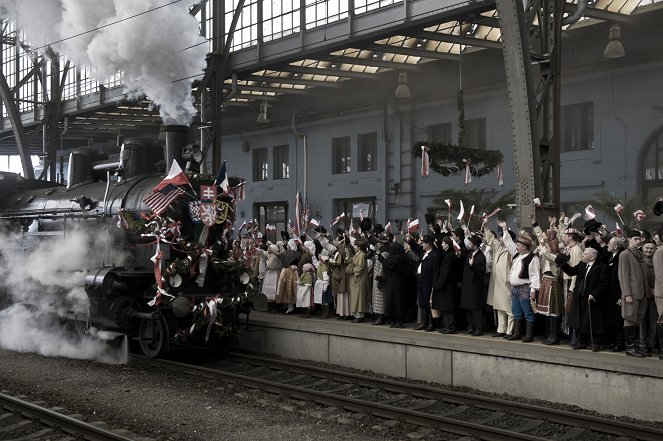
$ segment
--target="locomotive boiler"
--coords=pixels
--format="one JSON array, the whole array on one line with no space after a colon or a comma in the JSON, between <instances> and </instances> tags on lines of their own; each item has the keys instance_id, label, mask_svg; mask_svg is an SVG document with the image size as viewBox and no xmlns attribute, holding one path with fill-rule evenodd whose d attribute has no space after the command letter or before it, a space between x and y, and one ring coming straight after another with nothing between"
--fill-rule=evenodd
<instances>
[{"instance_id":1,"label":"locomotive boiler","mask_svg":"<svg viewBox=\"0 0 663 441\"><path fill-rule=\"evenodd\" d=\"M211 225L202 224L195 213L201 202L194 189L199 185L212 184L212 177L187 172L189 182L182 186L183 192L161 215L157 215L143 202L164 178L173 161L183 164L191 150L188 140L188 128L183 126L166 126L164 142L137 138L124 140L118 160L112 160L96 149L82 147L71 152L66 186L38 180L27 180L16 174L0 172L0 222L5 230L18 230L34 249L40 242L55 237L65 238L82 230L91 237L103 237L105 245L94 251L98 261L84 268L84 286L89 304L85 312L62 309L58 311L62 320L76 323L77 329L87 332L93 328L125 334L147 357L156 357L181 344L225 345L233 339L239 322L239 313L248 309L251 288L246 264L227 257L227 245L231 238L233 203L231 196L222 193L211 201L218 215Z\"/></svg>"}]
</instances>

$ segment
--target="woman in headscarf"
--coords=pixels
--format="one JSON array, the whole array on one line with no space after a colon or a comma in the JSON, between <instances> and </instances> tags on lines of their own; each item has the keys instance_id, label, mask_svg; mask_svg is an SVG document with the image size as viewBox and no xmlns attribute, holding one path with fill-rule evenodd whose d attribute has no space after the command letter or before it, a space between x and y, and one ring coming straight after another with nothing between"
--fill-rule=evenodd
<instances>
[{"instance_id":1,"label":"woman in headscarf","mask_svg":"<svg viewBox=\"0 0 663 441\"><path fill-rule=\"evenodd\" d=\"M276 312L275 304L279 275L283 266L278 256L279 251L278 246L273 244L268 246L262 290L263 294L266 296L269 303L269 312Z\"/></svg>"}]
</instances>

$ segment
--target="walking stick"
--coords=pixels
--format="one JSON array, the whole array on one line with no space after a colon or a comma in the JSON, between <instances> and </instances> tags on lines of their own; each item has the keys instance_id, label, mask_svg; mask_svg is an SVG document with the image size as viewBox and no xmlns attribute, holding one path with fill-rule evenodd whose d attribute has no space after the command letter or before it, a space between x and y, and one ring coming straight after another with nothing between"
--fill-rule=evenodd
<instances>
[{"instance_id":1,"label":"walking stick","mask_svg":"<svg viewBox=\"0 0 663 441\"><path fill-rule=\"evenodd\" d=\"M592 348L593 350L594 346L592 321L591 314L591 301L588 295L588 310L590 329L590 337Z\"/></svg>"}]
</instances>

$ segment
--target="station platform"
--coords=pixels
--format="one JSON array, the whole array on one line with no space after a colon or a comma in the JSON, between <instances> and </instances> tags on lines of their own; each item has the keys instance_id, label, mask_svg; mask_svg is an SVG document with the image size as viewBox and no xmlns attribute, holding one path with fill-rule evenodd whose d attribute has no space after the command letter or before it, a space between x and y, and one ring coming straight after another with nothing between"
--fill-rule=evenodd
<instances>
[{"instance_id":1,"label":"station platform","mask_svg":"<svg viewBox=\"0 0 663 441\"><path fill-rule=\"evenodd\" d=\"M437 332L414 331L412 323L401 329L394 329L387 326L372 326L370 321L359 323L336 320L335 315L325 320L318 317L302 318L297 315L272 314L251 312L248 329L243 326L239 334L238 348L266 354L274 354L288 358L321 362L388 375L460 387L468 387L488 392L544 400L576 406L602 413L653 421L663 421L663 361L656 357L640 359L626 356L623 352L617 353L574 350L568 345L548 346L537 342L525 343L487 336L473 337L466 334L443 335Z\"/></svg>"}]
</instances>

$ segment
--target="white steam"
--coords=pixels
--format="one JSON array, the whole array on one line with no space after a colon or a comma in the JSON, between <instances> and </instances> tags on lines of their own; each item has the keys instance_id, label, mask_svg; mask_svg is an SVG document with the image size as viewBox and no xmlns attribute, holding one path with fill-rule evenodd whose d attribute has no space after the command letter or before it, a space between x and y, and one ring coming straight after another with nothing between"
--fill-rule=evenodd
<instances>
[{"instance_id":1,"label":"white steam","mask_svg":"<svg viewBox=\"0 0 663 441\"><path fill-rule=\"evenodd\" d=\"M103 334L91 334L81 335L71 331L76 329L72 321L68 323L72 329L67 330L63 326L66 322L57 318L69 315L87 316L89 303L84 288L86 270L101 266L109 254L109 242L105 234L91 235L82 230L75 229L67 232L66 236L36 237L23 235L19 233L8 233L0 235L0 264L3 269L3 276L0 280L0 295L5 294L11 298L13 306L0 311L0 347L11 350L33 352L48 356L62 356L84 359L92 359L109 363L123 362L126 356L124 352L110 347L104 340L110 339ZM116 259L122 258L117 254Z\"/></svg>"},{"instance_id":2,"label":"white steam","mask_svg":"<svg viewBox=\"0 0 663 441\"><path fill-rule=\"evenodd\" d=\"M199 25L197 19L188 13L190 2L166 0L0 0L0 13L15 18L18 26L24 33L29 43L34 47L49 45L56 51L67 57L76 65L86 65L94 69L99 82L121 71L125 73L126 92L136 96L143 92L159 107L162 118L166 124L189 124L196 112L191 95L191 77L201 74L204 68L207 49L204 38L199 35Z\"/></svg>"}]
</instances>

